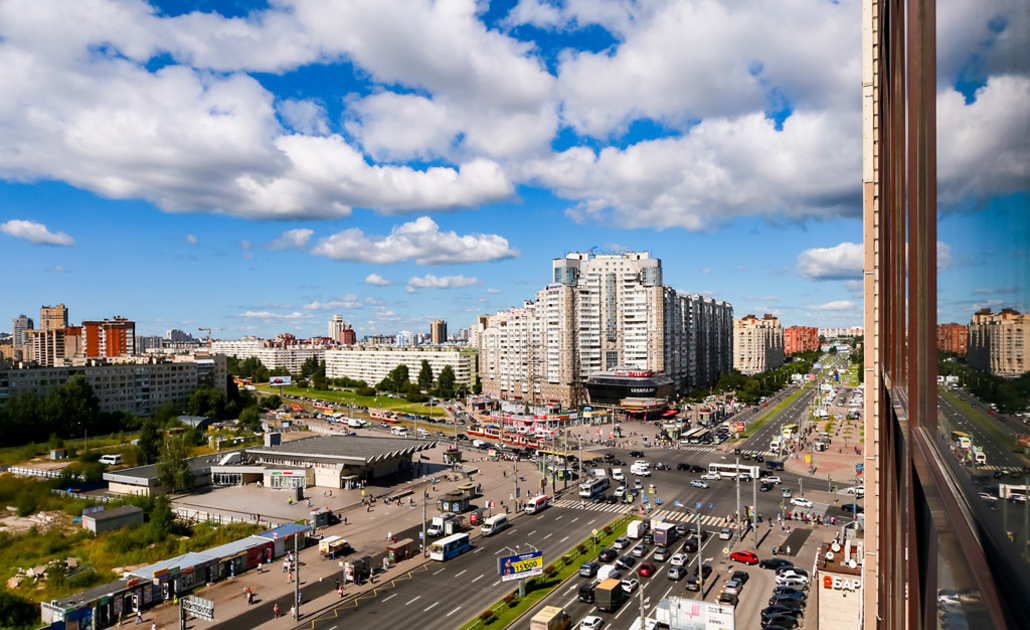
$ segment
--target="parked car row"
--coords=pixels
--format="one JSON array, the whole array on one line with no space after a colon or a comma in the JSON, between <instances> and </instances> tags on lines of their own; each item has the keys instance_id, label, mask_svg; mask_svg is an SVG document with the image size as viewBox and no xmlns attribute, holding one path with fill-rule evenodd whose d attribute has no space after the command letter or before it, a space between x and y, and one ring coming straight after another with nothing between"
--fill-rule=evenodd
<instances>
[{"instance_id":1,"label":"parked car row","mask_svg":"<svg viewBox=\"0 0 1030 630\"><path fill-rule=\"evenodd\" d=\"M781 558L769 558L757 562L760 568L775 570L775 586L767 607L761 611L761 625L764 630L793 630L799 627L804 614L809 583L809 576L806 570L795 567L791 561Z\"/></svg>"}]
</instances>

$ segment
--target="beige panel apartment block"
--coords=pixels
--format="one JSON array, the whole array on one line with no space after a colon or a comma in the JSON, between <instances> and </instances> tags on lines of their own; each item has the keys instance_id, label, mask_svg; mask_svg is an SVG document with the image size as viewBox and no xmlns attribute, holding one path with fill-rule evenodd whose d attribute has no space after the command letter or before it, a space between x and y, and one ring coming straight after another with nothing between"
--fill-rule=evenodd
<instances>
[{"instance_id":1,"label":"beige panel apartment block","mask_svg":"<svg viewBox=\"0 0 1030 630\"><path fill-rule=\"evenodd\" d=\"M767 313L762 319L751 314L734 322L733 348L734 358L734 368L744 374L754 374L778 368L784 364L784 331L778 319Z\"/></svg>"}]
</instances>

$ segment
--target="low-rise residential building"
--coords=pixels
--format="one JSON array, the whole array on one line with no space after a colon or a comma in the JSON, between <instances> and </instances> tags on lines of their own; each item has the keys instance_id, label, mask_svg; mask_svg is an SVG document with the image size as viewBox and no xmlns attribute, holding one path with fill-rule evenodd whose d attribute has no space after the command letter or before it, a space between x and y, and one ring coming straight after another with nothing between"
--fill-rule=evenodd
<instances>
[{"instance_id":1,"label":"low-rise residential building","mask_svg":"<svg viewBox=\"0 0 1030 630\"><path fill-rule=\"evenodd\" d=\"M477 352L472 349L457 347L424 347L354 346L324 351L327 378L348 378L364 381L370 385L378 383L399 365L407 365L409 372L409 376L412 381L416 380L423 360L428 361L436 379L445 366L450 366L455 375L455 384L471 385L476 372Z\"/></svg>"}]
</instances>

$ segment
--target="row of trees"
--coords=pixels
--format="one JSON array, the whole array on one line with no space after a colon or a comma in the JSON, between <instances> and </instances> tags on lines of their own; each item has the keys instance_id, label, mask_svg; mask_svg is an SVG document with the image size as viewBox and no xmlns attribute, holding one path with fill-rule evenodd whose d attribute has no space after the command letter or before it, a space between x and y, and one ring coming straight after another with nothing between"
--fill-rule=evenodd
<instances>
[{"instance_id":1,"label":"row of trees","mask_svg":"<svg viewBox=\"0 0 1030 630\"><path fill-rule=\"evenodd\" d=\"M467 386L461 384L456 387L456 377L451 366L444 366L439 375L435 378L428 360L423 360L416 380L411 382L408 366L403 364L397 366L375 387L378 391L404 394L409 401L416 402L424 402L430 396L446 399L452 398L459 393L467 393Z\"/></svg>"},{"instance_id":2,"label":"row of trees","mask_svg":"<svg viewBox=\"0 0 1030 630\"><path fill-rule=\"evenodd\" d=\"M60 438L79 438L86 434L95 435L114 433L125 429L127 424L131 424L132 415L120 412L107 413L101 412L99 402L92 388L80 374L42 396L31 389L9 398L4 406L0 406L0 446L10 446L46 442L52 434Z\"/></svg>"},{"instance_id":3,"label":"row of trees","mask_svg":"<svg viewBox=\"0 0 1030 630\"><path fill-rule=\"evenodd\" d=\"M717 383L709 389L694 389L684 399L689 402L696 403L703 401L709 394L723 394L735 391L736 400L748 404L754 404L763 397L770 396L790 383L793 374L808 374L819 355L815 350L795 355L793 361L774 370L752 375L744 375L736 370L721 373Z\"/></svg>"},{"instance_id":4,"label":"row of trees","mask_svg":"<svg viewBox=\"0 0 1030 630\"><path fill-rule=\"evenodd\" d=\"M943 357L938 363L938 374L944 376L958 376L959 384L979 399L996 405L1002 413L1013 413L1026 411L1030 405L1030 371L1016 378L1006 378L977 370L964 363L958 361L957 357Z\"/></svg>"}]
</instances>

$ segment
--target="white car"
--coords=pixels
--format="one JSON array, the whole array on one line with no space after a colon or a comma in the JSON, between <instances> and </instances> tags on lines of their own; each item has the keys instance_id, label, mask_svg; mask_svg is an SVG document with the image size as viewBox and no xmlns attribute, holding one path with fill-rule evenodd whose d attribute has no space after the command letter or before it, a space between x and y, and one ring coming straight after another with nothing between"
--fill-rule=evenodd
<instances>
[{"instance_id":1,"label":"white car","mask_svg":"<svg viewBox=\"0 0 1030 630\"><path fill-rule=\"evenodd\" d=\"M992 503L997 501L998 499L992 495L986 492L980 492L979 494L980 498L984 500Z\"/></svg>"},{"instance_id":2,"label":"white car","mask_svg":"<svg viewBox=\"0 0 1030 630\"><path fill-rule=\"evenodd\" d=\"M864 486L854 486L846 489L844 493L851 494L860 496L864 496Z\"/></svg>"},{"instance_id":3,"label":"white car","mask_svg":"<svg viewBox=\"0 0 1030 630\"><path fill-rule=\"evenodd\" d=\"M618 486L614 492L614 496L619 497L625 496L626 490L625 486Z\"/></svg>"},{"instance_id":4,"label":"white car","mask_svg":"<svg viewBox=\"0 0 1030 630\"><path fill-rule=\"evenodd\" d=\"M718 480L722 477L717 473L710 472L701 476L700 479L705 480Z\"/></svg>"},{"instance_id":5,"label":"white car","mask_svg":"<svg viewBox=\"0 0 1030 630\"><path fill-rule=\"evenodd\" d=\"M678 566L685 566L688 561L686 554L682 553L675 553L670 560L670 564Z\"/></svg>"},{"instance_id":6,"label":"white car","mask_svg":"<svg viewBox=\"0 0 1030 630\"><path fill-rule=\"evenodd\" d=\"M810 508L814 507L814 503L811 501L802 497L793 497L790 502L793 505L801 507Z\"/></svg>"},{"instance_id":7,"label":"white car","mask_svg":"<svg viewBox=\"0 0 1030 630\"><path fill-rule=\"evenodd\" d=\"M732 539L732 533L730 529L726 528L721 528L719 535L720 540L728 540Z\"/></svg>"},{"instance_id":8,"label":"white car","mask_svg":"<svg viewBox=\"0 0 1030 630\"><path fill-rule=\"evenodd\" d=\"M635 467L631 469L631 473L638 476L650 477L652 474L650 469L641 467Z\"/></svg>"},{"instance_id":9,"label":"white car","mask_svg":"<svg viewBox=\"0 0 1030 630\"><path fill-rule=\"evenodd\" d=\"M704 481L700 480L691 480L691 486L693 487L702 488L706 489L710 487L708 483Z\"/></svg>"},{"instance_id":10,"label":"white car","mask_svg":"<svg viewBox=\"0 0 1030 630\"><path fill-rule=\"evenodd\" d=\"M782 479L778 476L769 476L765 477L763 481L767 483L782 484Z\"/></svg>"},{"instance_id":11,"label":"white car","mask_svg":"<svg viewBox=\"0 0 1030 630\"><path fill-rule=\"evenodd\" d=\"M626 593L632 594L639 586L639 580L635 578L628 578L622 580L621 584L623 589Z\"/></svg>"},{"instance_id":12,"label":"white car","mask_svg":"<svg viewBox=\"0 0 1030 630\"><path fill-rule=\"evenodd\" d=\"M603 618L596 616L588 616L583 619L578 626L580 630L598 630L603 624Z\"/></svg>"},{"instance_id":13,"label":"white car","mask_svg":"<svg viewBox=\"0 0 1030 630\"><path fill-rule=\"evenodd\" d=\"M649 468L650 464L646 461L642 460L638 460L634 462L634 466L645 468Z\"/></svg>"},{"instance_id":14,"label":"white car","mask_svg":"<svg viewBox=\"0 0 1030 630\"><path fill-rule=\"evenodd\" d=\"M778 586L784 586L795 587L799 586L803 587L807 587L809 583L809 579L804 576L793 574L780 574L775 577L775 581Z\"/></svg>"}]
</instances>

